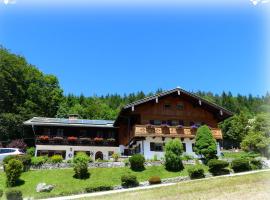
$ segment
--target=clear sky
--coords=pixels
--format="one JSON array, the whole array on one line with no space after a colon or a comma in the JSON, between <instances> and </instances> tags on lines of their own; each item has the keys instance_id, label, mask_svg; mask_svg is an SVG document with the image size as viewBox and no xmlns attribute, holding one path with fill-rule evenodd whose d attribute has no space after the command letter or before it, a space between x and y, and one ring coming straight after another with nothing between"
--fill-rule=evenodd
<instances>
[{"instance_id":1,"label":"clear sky","mask_svg":"<svg viewBox=\"0 0 270 200\"><path fill-rule=\"evenodd\" d=\"M242 6L223 6L203 7L181 6L159 6L154 8L150 6L131 8L133 6L95 6L91 5L63 6L38 6L24 5L18 1L7 5L0 3L0 44L18 54L25 56L27 60L45 73L53 74L57 76L65 93L83 94L88 95L114 93L128 93L142 90L146 92L154 91L159 88L170 89L179 86L187 90L193 91L202 90L220 93L224 90L244 94L263 95L268 88L266 82L266 42L266 27L267 21L261 5L253 6L248 0Z\"/></svg>"}]
</instances>

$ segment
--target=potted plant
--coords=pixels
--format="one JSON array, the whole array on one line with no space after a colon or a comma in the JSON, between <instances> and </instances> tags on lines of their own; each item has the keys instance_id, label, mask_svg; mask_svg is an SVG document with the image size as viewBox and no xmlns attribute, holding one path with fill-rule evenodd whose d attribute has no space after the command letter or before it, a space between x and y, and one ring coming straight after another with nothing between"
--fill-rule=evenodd
<instances>
[{"instance_id":1,"label":"potted plant","mask_svg":"<svg viewBox=\"0 0 270 200\"><path fill-rule=\"evenodd\" d=\"M70 136L67 138L68 142L73 142L73 143L77 141L78 138L74 136Z\"/></svg>"},{"instance_id":2,"label":"potted plant","mask_svg":"<svg viewBox=\"0 0 270 200\"><path fill-rule=\"evenodd\" d=\"M42 142L48 142L49 140L49 136L45 135L41 135L43 136L39 136L38 139Z\"/></svg>"},{"instance_id":3,"label":"potted plant","mask_svg":"<svg viewBox=\"0 0 270 200\"><path fill-rule=\"evenodd\" d=\"M191 132L192 134L196 134L197 128L199 128L195 125L193 125L189 128L191 128Z\"/></svg>"},{"instance_id":4,"label":"potted plant","mask_svg":"<svg viewBox=\"0 0 270 200\"><path fill-rule=\"evenodd\" d=\"M62 142L63 141L63 137L56 136L54 137L53 138L54 141Z\"/></svg>"},{"instance_id":5,"label":"potted plant","mask_svg":"<svg viewBox=\"0 0 270 200\"><path fill-rule=\"evenodd\" d=\"M177 125L176 128L178 130L182 130L183 129L183 125Z\"/></svg>"},{"instance_id":6,"label":"potted plant","mask_svg":"<svg viewBox=\"0 0 270 200\"><path fill-rule=\"evenodd\" d=\"M110 142L115 142L115 139L113 138L108 138L107 141Z\"/></svg>"},{"instance_id":7,"label":"potted plant","mask_svg":"<svg viewBox=\"0 0 270 200\"><path fill-rule=\"evenodd\" d=\"M169 134L169 126L166 124L162 124L161 127L163 133L165 134Z\"/></svg>"},{"instance_id":8,"label":"potted plant","mask_svg":"<svg viewBox=\"0 0 270 200\"><path fill-rule=\"evenodd\" d=\"M103 140L103 138L101 137L95 137L94 140L96 142L102 142Z\"/></svg>"}]
</instances>

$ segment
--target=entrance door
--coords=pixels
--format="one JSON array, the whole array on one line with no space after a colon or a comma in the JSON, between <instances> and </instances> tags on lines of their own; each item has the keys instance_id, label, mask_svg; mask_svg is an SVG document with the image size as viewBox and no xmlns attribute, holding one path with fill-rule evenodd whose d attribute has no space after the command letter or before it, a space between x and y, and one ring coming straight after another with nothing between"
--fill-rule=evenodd
<instances>
[{"instance_id":1,"label":"entrance door","mask_svg":"<svg viewBox=\"0 0 270 200\"><path fill-rule=\"evenodd\" d=\"M102 160L103 160L103 153L99 151L97 152L96 152L95 156L95 160L99 159Z\"/></svg>"}]
</instances>

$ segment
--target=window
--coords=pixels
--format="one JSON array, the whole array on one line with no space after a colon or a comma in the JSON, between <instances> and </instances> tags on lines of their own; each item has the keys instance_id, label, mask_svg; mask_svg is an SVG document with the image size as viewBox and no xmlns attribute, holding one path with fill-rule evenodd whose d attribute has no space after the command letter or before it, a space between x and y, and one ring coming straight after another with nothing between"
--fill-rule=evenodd
<instances>
[{"instance_id":1,"label":"window","mask_svg":"<svg viewBox=\"0 0 270 200\"><path fill-rule=\"evenodd\" d=\"M64 130L62 129L57 129L57 136L62 137L63 137L63 134Z\"/></svg>"},{"instance_id":2,"label":"window","mask_svg":"<svg viewBox=\"0 0 270 200\"><path fill-rule=\"evenodd\" d=\"M157 151L162 152L163 150L163 143L157 143L151 142L150 145L150 151Z\"/></svg>"},{"instance_id":3,"label":"window","mask_svg":"<svg viewBox=\"0 0 270 200\"><path fill-rule=\"evenodd\" d=\"M194 124L194 122L192 121L188 124L191 126L195 125Z\"/></svg>"},{"instance_id":4,"label":"window","mask_svg":"<svg viewBox=\"0 0 270 200\"><path fill-rule=\"evenodd\" d=\"M46 135L50 135L50 128L44 128L44 134Z\"/></svg>"},{"instance_id":5,"label":"window","mask_svg":"<svg viewBox=\"0 0 270 200\"><path fill-rule=\"evenodd\" d=\"M149 123L152 125L154 125L154 120L150 120Z\"/></svg>"},{"instance_id":6,"label":"window","mask_svg":"<svg viewBox=\"0 0 270 200\"><path fill-rule=\"evenodd\" d=\"M154 125L161 125L161 120L154 120Z\"/></svg>"},{"instance_id":7,"label":"window","mask_svg":"<svg viewBox=\"0 0 270 200\"><path fill-rule=\"evenodd\" d=\"M183 120L179 120L179 125L185 126L184 125L184 121Z\"/></svg>"},{"instance_id":8,"label":"window","mask_svg":"<svg viewBox=\"0 0 270 200\"><path fill-rule=\"evenodd\" d=\"M178 104L177 102L177 109L179 110L183 110L184 108L184 104L179 102Z\"/></svg>"},{"instance_id":9,"label":"window","mask_svg":"<svg viewBox=\"0 0 270 200\"><path fill-rule=\"evenodd\" d=\"M165 103L164 105L164 109L170 109L171 108L171 104L169 103Z\"/></svg>"},{"instance_id":10,"label":"window","mask_svg":"<svg viewBox=\"0 0 270 200\"><path fill-rule=\"evenodd\" d=\"M172 120L167 120L167 125L172 126Z\"/></svg>"},{"instance_id":11,"label":"window","mask_svg":"<svg viewBox=\"0 0 270 200\"><path fill-rule=\"evenodd\" d=\"M109 151L108 154L109 159L110 158L110 156L111 158L114 153L114 151Z\"/></svg>"},{"instance_id":12,"label":"window","mask_svg":"<svg viewBox=\"0 0 270 200\"><path fill-rule=\"evenodd\" d=\"M172 120L172 126L176 126L180 124L179 123L177 120Z\"/></svg>"},{"instance_id":13,"label":"window","mask_svg":"<svg viewBox=\"0 0 270 200\"><path fill-rule=\"evenodd\" d=\"M84 137L87 136L87 131L83 129L82 129L78 132L80 132L80 135Z\"/></svg>"},{"instance_id":14,"label":"window","mask_svg":"<svg viewBox=\"0 0 270 200\"><path fill-rule=\"evenodd\" d=\"M192 143L192 151L194 152L195 143Z\"/></svg>"}]
</instances>

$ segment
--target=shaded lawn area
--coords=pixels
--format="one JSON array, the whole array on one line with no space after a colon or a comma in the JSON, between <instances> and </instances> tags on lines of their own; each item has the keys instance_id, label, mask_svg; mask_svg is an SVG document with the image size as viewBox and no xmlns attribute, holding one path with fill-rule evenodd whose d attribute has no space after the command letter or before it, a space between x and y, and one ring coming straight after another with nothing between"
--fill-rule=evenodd
<instances>
[{"instance_id":1,"label":"shaded lawn area","mask_svg":"<svg viewBox=\"0 0 270 200\"><path fill-rule=\"evenodd\" d=\"M152 176L159 176L162 178L166 178L180 176L187 176L187 166L183 171L179 172L170 172L165 170L163 166L156 166L152 167L149 167L145 170L141 172L134 172L127 167L119 168L96 168L90 169L90 178L85 180L81 180L73 178L74 173L72 169L43 170L39 170L26 172L22 174L21 179L25 183L14 188L20 189L23 193L23 197L33 197L40 198L72 194L82 193L86 187L93 186L108 185L113 186L121 184L121 176L127 173L131 173L136 175L139 181L146 181ZM55 188L49 193L38 193L35 191L37 184L42 182L55 185ZM0 188L5 190L5 175L2 171L0 174ZM207 167L203 167L207 170Z\"/></svg>"},{"instance_id":2,"label":"shaded lawn area","mask_svg":"<svg viewBox=\"0 0 270 200\"><path fill-rule=\"evenodd\" d=\"M155 200L159 199L174 200L237 200L266 200L270 199L270 172L258 172L258 173L240 176L228 177L222 177L215 179L186 182L179 183L175 185L157 188L146 190L141 190L137 191L106 195L97 197L93 197L83 198L85 200L95 199L96 200L116 200L120 199L137 200Z\"/></svg>"}]
</instances>

